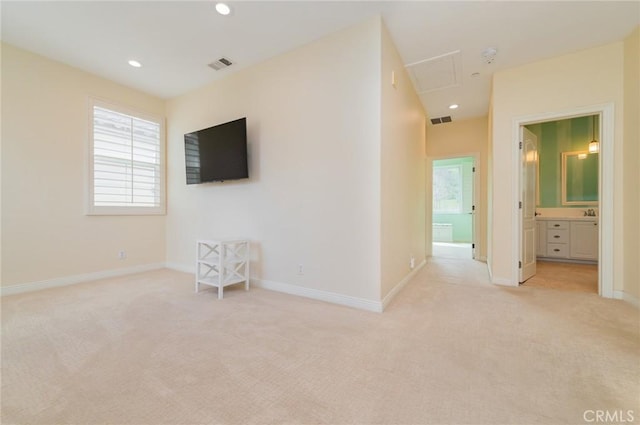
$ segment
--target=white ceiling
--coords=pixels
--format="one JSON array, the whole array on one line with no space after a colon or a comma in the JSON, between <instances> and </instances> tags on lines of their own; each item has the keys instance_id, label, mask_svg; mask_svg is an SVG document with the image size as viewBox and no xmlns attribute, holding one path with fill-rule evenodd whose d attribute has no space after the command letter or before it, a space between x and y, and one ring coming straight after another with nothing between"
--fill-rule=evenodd
<instances>
[{"instance_id":1,"label":"white ceiling","mask_svg":"<svg viewBox=\"0 0 640 425\"><path fill-rule=\"evenodd\" d=\"M2 19L1 36L5 42L163 98L171 98L279 54L376 15L382 16L405 63L410 64L460 51L457 55L457 75L444 75L456 81L455 86L428 91L421 96L430 117L450 115L455 119L486 115L488 107L491 77L495 71L620 40L640 24L640 2L582 1L531 2L517 1L391 1L383 2L349 1L227 2L234 8L231 16L224 17L215 13L213 1L70 1L4 1L0 3ZM223 71L214 71L206 65L223 56L236 63ZM492 65L484 62L482 52L488 47L495 47L499 51ZM144 66L136 70L126 63L133 58L139 60ZM461 104L455 112L447 109L451 103Z\"/></svg>"}]
</instances>

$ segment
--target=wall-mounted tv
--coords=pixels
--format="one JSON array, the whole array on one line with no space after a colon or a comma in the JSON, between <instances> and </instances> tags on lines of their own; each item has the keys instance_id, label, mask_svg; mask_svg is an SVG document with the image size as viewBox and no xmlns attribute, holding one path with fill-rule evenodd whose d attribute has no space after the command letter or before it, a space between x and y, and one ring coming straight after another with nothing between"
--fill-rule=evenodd
<instances>
[{"instance_id":1,"label":"wall-mounted tv","mask_svg":"<svg viewBox=\"0 0 640 425\"><path fill-rule=\"evenodd\" d=\"M184 135L185 145L186 180L188 184L192 184L248 178L247 143L246 118L236 120L197 131Z\"/></svg>"}]
</instances>

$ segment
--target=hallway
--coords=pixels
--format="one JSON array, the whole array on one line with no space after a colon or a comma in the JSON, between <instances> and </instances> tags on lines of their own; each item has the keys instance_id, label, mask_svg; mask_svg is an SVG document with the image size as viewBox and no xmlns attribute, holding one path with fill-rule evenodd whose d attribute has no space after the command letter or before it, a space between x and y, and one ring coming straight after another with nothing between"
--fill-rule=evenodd
<instances>
[{"instance_id":1,"label":"hallway","mask_svg":"<svg viewBox=\"0 0 640 425\"><path fill-rule=\"evenodd\" d=\"M451 258L468 259L472 259L472 249L470 243L437 242L433 242L432 256L440 258Z\"/></svg>"}]
</instances>

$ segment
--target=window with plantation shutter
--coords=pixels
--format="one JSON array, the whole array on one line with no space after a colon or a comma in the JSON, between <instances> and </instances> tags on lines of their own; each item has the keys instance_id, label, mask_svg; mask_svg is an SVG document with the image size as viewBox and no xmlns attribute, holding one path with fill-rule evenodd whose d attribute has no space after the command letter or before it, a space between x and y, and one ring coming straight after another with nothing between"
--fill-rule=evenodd
<instances>
[{"instance_id":1,"label":"window with plantation shutter","mask_svg":"<svg viewBox=\"0 0 640 425\"><path fill-rule=\"evenodd\" d=\"M89 214L164 214L164 143L162 119L133 112L93 99L91 103L90 160L90 173Z\"/></svg>"}]
</instances>

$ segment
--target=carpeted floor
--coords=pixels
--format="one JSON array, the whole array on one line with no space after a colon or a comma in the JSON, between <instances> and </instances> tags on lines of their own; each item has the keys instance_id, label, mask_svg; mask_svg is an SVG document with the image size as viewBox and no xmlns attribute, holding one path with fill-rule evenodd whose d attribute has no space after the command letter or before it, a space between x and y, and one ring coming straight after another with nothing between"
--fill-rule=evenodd
<instances>
[{"instance_id":1,"label":"carpeted floor","mask_svg":"<svg viewBox=\"0 0 640 425\"><path fill-rule=\"evenodd\" d=\"M191 275L164 270L2 298L2 424L321 424L587 424L583 415L588 410L633 411L635 420L640 420L640 312L624 302L603 299L594 294L531 287L503 288L489 285L485 265L466 259L434 259L411 281L381 315L259 289L229 288L220 302L212 289L194 294Z\"/></svg>"},{"instance_id":2,"label":"carpeted floor","mask_svg":"<svg viewBox=\"0 0 640 425\"><path fill-rule=\"evenodd\" d=\"M437 242L432 243L432 256L438 258L451 258L468 259L472 259L472 248L470 243L457 243Z\"/></svg>"}]
</instances>

